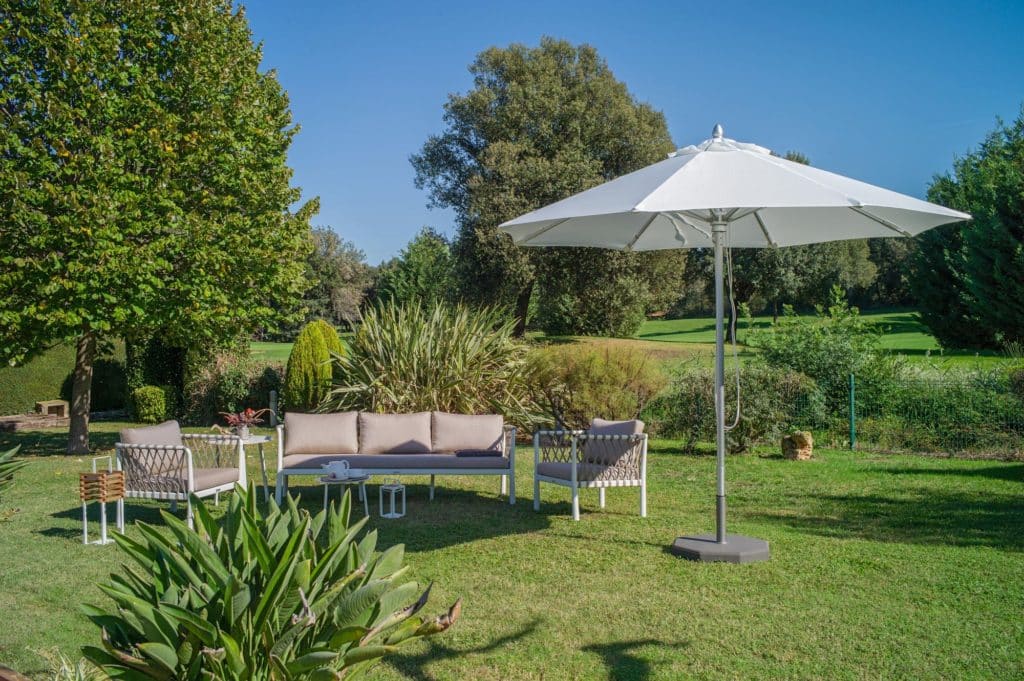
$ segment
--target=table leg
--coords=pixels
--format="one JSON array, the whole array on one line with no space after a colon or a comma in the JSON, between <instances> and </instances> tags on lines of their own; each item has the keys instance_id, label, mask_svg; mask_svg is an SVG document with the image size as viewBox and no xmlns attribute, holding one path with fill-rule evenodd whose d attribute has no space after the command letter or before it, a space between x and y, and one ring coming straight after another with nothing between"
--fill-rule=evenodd
<instances>
[{"instance_id":1,"label":"table leg","mask_svg":"<svg viewBox=\"0 0 1024 681\"><path fill-rule=\"evenodd\" d=\"M364 513L368 518L369 514L368 505L368 500L366 491L365 487L365 483L359 483L359 490L363 500L364 504Z\"/></svg>"},{"instance_id":2,"label":"table leg","mask_svg":"<svg viewBox=\"0 0 1024 681\"><path fill-rule=\"evenodd\" d=\"M258 446L258 451L260 462L263 488L264 490L264 499L265 503L269 503L269 489L267 471L263 445L261 442Z\"/></svg>"},{"instance_id":3,"label":"table leg","mask_svg":"<svg viewBox=\"0 0 1024 681\"><path fill-rule=\"evenodd\" d=\"M328 508L328 501L329 487L328 483L323 485L324 491L324 510L326 511Z\"/></svg>"}]
</instances>

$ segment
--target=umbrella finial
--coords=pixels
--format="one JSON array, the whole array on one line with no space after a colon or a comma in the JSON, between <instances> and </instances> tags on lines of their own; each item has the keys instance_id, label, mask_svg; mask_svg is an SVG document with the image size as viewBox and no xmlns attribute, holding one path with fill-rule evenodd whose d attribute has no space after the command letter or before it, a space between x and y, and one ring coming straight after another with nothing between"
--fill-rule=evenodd
<instances>
[{"instance_id":1,"label":"umbrella finial","mask_svg":"<svg viewBox=\"0 0 1024 681\"><path fill-rule=\"evenodd\" d=\"M721 124L715 124L712 134L713 139L722 139L724 136L724 132L723 128Z\"/></svg>"}]
</instances>

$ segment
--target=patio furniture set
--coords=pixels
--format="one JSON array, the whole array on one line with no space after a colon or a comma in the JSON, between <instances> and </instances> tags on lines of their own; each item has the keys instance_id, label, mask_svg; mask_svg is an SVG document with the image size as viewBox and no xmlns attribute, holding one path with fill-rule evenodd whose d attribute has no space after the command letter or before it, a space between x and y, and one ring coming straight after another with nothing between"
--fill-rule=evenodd
<instances>
[{"instance_id":1,"label":"patio furniture set","mask_svg":"<svg viewBox=\"0 0 1024 681\"><path fill-rule=\"evenodd\" d=\"M430 475L429 498L434 499L436 475L487 475L500 477L500 493L516 503L515 476L516 428L505 424L501 415L466 415L434 411L408 414L379 414L352 411L328 414L289 413L277 430L276 502L281 504L291 476L319 476L320 484L356 484L368 514L364 483L371 476ZM244 441L234 435L182 433L176 421L168 421L155 426L122 430L116 449L117 469L125 472L125 497L155 499L187 504L187 522L192 523L191 495L218 498L220 493L246 483ZM579 520L579 489L598 489L600 507L605 507L605 490L610 487L639 487L641 516L646 517L646 464L647 438L641 421L607 421L595 418L588 430L547 430L534 433L534 510L539 510L541 482L571 488L573 520ZM399 515L394 505L399 486L381 490L382 516ZM391 495L390 513L384 514L383 492ZM324 475L345 467L352 475ZM266 486L265 461L261 461ZM404 513L404 488L400 497Z\"/></svg>"}]
</instances>

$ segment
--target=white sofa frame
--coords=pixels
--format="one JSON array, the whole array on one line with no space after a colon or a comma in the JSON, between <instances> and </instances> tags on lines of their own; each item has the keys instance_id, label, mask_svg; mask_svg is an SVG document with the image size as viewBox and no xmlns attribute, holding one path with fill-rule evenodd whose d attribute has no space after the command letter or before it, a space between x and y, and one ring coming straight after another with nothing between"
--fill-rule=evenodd
<instances>
[{"instance_id":1,"label":"white sofa frame","mask_svg":"<svg viewBox=\"0 0 1024 681\"><path fill-rule=\"evenodd\" d=\"M502 428L504 433L502 454L508 457L509 463L508 468L482 468L478 469L456 468L380 468L362 469L368 476L387 475L430 475L429 499L433 501L435 493L435 477L439 475L451 476L466 475L500 475L500 495L508 494L510 506L516 503L515 472L516 427L506 425ZM322 476L324 472L320 466L313 468L283 468L285 425L277 425L277 473L275 489L276 502L280 505L287 488L289 477L304 475ZM335 459L341 460L354 455L338 454ZM382 462L387 460L388 454L380 454Z\"/></svg>"},{"instance_id":2,"label":"white sofa frame","mask_svg":"<svg viewBox=\"0 0 1024 681\"><path fill-rule=\"evenodd\" d=\"M219 504L219 493L233 490L237 484L246 487L247 481L245 453L241 438L232 435L202 434L186 433L182 436L183 445L157 445L116 443L116 466L119 471L125 470L125 458L145 459L148 464L157 463L163 467L173 466L177 462L177 469L185 468L186 472L184 489L180 483L181 478L173 476L134 477L129 463L125 478L125 497L162 500L172 502L172 506L178 502L186 502L186 518L189 528L193 527L192 495L201 498L213 496ZM238 480L202 489L196 489L195 470L204 466L196 466L193 448L205 458L212 454L219 457L222 448L235 449L237 456Z\"/></svg>"},{"instance_id":3,"label":"white sofa frame","mask_svg":"<svg viewBox=\"0 0 1024 681\"><path fill-rule=\"evenodd\" d=\"M578 521L580 517L579 502L579 489L597 488L599 492L599 508L605 508L605 489L612 487L640 487L640 517L647 517L646 480L647 434L611 435L589 433L585 430L545 430L534 433L534 483L533 506L535 511L540 511L541 482L569 487L571 491L572 519ZM589 442L634 442L634 446L615 464L604 466L605 480L579 480L579 466L588 464L579 460L584 443ZM570 463L571 475L569 479L542 475L538 472L539 463Z\"/></svg>"}]
</instances>

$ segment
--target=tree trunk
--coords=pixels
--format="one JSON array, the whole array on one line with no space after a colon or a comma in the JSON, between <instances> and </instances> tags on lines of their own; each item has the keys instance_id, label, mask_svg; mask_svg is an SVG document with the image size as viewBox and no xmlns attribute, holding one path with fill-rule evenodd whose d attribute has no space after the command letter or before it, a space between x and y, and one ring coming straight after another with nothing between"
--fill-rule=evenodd
<instances>
[{"instance_id":1,"label":"tree trunk","mask_svg":"<svg viewBox=\"0 0 1024 681\"><path fill-rule=\"evenodd\" d=\"M76 360L73 376L69 439L67 447L67 454L87 454L89 450L89 436L88 432L94 359L96 352L96 338L92 331L86 331L77 341Z\"/></svg>"},{"instance_id":2,"label":"tree trunk","mask_svg":"<svg viewBox=\"0 0 1024 681\"><path fill-rule=\"evenodd\" d=\"M517 337L523 337L525 334L530 301L532 297L532 292L535 284L532 281L519 293L516 304L516 314L517 318L513 333Z\"/></svg>"},{"instance_id":3,"label":"tree trunk","mask_svg":"<svg viewBox=\"0 0 1024 681\"><path fill-rule=\"evenodd\" d=\"M778 314L779 308L778 299L774 299L772 304L773 318L773 324L778 322L779 312Z\"/></svg>"}]
</instances>

